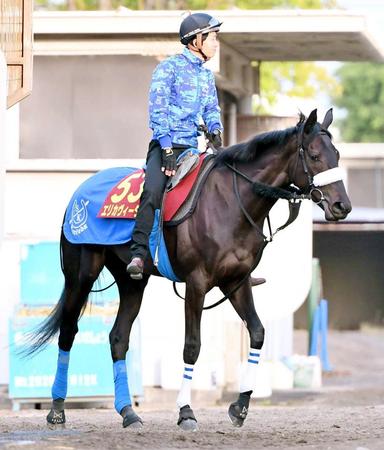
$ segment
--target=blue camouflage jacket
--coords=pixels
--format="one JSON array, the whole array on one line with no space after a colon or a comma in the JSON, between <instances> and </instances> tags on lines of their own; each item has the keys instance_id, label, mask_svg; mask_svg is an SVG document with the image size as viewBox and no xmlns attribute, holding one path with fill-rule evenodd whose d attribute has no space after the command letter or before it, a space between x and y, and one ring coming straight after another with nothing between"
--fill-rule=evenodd
<instances>
[{"instance_id":1,"label":"blue camouflage jacket","mask_svg":"<svg viewBox=\"0 0 384 450\"><path fill-rule=\"evenodd\" d=\"M171 147L172 143L184 144L193 147L197 147L198 126L201 122L201 117L210 132L223 128L220 118L220 109L218 102L213 72L203 66L203 61L185 48L183 53L167 58L158 65L153 74L149 99L149 125L153 132L153 139L159 140L161 147Z\"/></svg>"}]
</instances>

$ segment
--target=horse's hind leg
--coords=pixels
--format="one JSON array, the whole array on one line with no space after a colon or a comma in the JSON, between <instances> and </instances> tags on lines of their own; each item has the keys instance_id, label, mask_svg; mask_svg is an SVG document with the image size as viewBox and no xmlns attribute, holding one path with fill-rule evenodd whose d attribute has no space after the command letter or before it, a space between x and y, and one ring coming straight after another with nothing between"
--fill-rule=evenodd
<instances>
[{"instance_id":1,"label":"horse's hind leg","mask_svg":"<svg viewBox=\"0 0 384 450\"><path fill-rule=\"evenodd\" d=\"M113 368L115 392L115 409L123 418L123 427L136 428L142 427L143 421L133 410L131 396L129 390L126 362L126 354L129 348L129 341L132 325L139 312L144 290L149 277L145 274L142 280L132 280L126 273L126 265L115 256L111 256L108 260L107 267L111 272L115 279L118 287L120 300L119 307L116 319L110 334L110 340L111 352L113 363Z\"/></svg>"},{"instance_id":2,"label":"horse's hind leg","mask_svg":"<svg viewBox=\"0 0 384 450\"><path fill-rule=\"evenodd\" d=\"M230 405L228 413L233 425L240 428L243 424L248 412L250 398L254 388L256 380L256 369L259 361L261 348L264 342L264 328L255 310L252 293L250 280L248 280L232 295L230 296L230 300L234 308L247 327L250 337L250 347L246 369L242 376L240 386L240 393L238 399ZM226 286L226 292L230 291L231 287Z\"/></svg>"},{"instance_id":3,"label":"horse's hind leg","mask_svg":"<svg viewBox=\"0 0 384 450\"><path fill-rule=\"evenodd\" d=\"M101 247L72 245L63 238L62 240L63 262L63 268L65 279L65 286L59 302L52 317L55 318L56 326L60 326L59 339L58 341L59 351L56 374L52 388L52 407L47 417L48 425L53 426L64 425L65 421L64 403L67 393L69 359L71 350L75 336L78 330L78 321L81 311L85 307L89 293L92 288L94 282L98 277L104 265L104 252Z\"/></svg>"}]
</instances>

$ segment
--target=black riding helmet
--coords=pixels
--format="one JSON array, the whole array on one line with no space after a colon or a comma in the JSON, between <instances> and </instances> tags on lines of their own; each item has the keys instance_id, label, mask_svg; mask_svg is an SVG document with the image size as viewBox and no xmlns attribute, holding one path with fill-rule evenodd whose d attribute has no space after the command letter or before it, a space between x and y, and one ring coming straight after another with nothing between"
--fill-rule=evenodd
<instances>
[{"instance_id":1,"label":"black riding helmet","mask_svg":"<svg viewBox=\"0 0 384 450\"><path fill-rule=\"evenodd\" d=\"M214 31L218 31L222 23L215 18L208 14L204 13L193 13L186 17L181 23L179 32L180 40L183 45L186 45L194 39L197 34L202 33L200 34L208 33Z\"/></svg>"}]
</instances>

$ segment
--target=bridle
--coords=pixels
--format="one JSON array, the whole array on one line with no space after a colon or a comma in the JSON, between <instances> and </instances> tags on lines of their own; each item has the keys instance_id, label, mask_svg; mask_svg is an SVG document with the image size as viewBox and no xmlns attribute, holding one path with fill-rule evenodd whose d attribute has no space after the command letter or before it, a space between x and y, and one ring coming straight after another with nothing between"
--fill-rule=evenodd
<instances>
[{"instance_id":1,"label":"bridle","mask_svg":"<svg viewBox=\"0 0 384 450\"><path fill-rule=\"evenodd\" d=\"M296 174L299 159L301 160L304 172L307 178L308 186L305 190L309 197L314 203L319 205L324 201L329 202L320 188L334 182L343 180L343 173L341 169L337 167L321 172L315 175L311 175L308 166L306 159L306 153L303 142L303 130L301 130L298 135L297 154L298 156L296 160L295 169L292 179L294 179ZM329 136L329 134L326 130L322 129L315 135L324 135ZM320 195L320 199L316 200L314 193L318 193Z\"/></svg>"}]
</instances>

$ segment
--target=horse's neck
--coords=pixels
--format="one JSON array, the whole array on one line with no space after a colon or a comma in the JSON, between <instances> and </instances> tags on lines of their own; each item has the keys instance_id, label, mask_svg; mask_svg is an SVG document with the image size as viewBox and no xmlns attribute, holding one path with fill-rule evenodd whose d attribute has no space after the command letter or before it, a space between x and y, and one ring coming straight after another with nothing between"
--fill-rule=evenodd
<instances>
[{"instance_id":1,"label":"horse's neck","mask_svg":"<svg viewBox=\"0 0 384 450\"><path fill-rule=\"evenodd\" d=\"M243 172L251 179L255 182L259 182L272 187L284 187L290 184L289 173L289 169L293 166L296 153L297 144L296 137L292 136L287 142L284 147L274 148L267 152L258 159L251 163L243 163L237 165L238 169ZM253 219L253 220L262 222L268 214L270 210L276 202L276 199L270 198L259 198L256 200L255 194L253 194L251 184L247 182L241 183L241 187L239 183L240 196L245 207Z\"/></svg>"},{"instance_id":2,"label":"horse's neck","mask_svg":"<svg viewBox=\"0 0 384 450\"><path fill-rule=\"evenodd\" d=\"M243 164L244 169L250 176L253 180L275 187L280 187L289 184L289 174L288 176L289 167L296 153L297 144L295 135L293 135L283 147L277 147L271 148L271 150L267 152L258 160L256 159L252 164Z\"/></svg>"}]
</instances>

